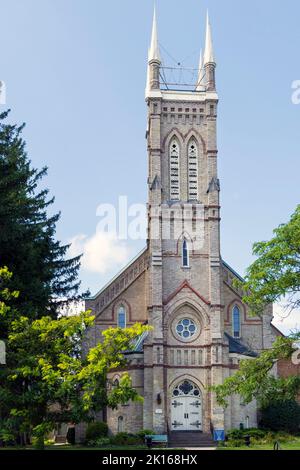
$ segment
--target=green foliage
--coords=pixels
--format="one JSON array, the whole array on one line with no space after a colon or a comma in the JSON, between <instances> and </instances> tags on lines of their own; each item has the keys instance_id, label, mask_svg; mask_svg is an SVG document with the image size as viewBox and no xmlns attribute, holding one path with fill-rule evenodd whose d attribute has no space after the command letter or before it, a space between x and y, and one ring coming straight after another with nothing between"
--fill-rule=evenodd
<instances>
[{"instance_id":1,"label":"green foliage","mask_svg":"<svg viewBox=\"0 0 300 470\"><path fill-rule=\"evenodd\" d=\"M272 348L262 352L260 356L254 359L241 361L239 370L233 375L225 379L223 384L212 388L216 393L217 400L220 406L227 407L227 397L233 394L239 394L242 398L245 404L250 403L254 398L258 399L262 406L266 406L275 401L281 400L294 399L300 389L300 376L292 376L285 378L277 378L269 373L273 367L276 360L281 359L290 359L294 351L294 344L295 340L300 338L300 334L289 337L278 337L274 343Z\"/></svg>"},{"instance_id":2,"label":"green foliage","mask_svg":"<svg viewBox=\"0 0 300 470\"><path fill-rule=\"evenodd\" d=\"M235 448L239 448L244 446L245 445L245 441L240 439L235 439L231 440L228 444L230 447Z\"/></svg>"},{"instance_id":3,"label":"green foliage","mask_svg":"<svg viewBox=\"0 0 300 470\"><path fill-rule=\"evenodd\" d=\"M87 446L90 447L105 447L110 445L111 443L111 439L107 437L103 437L93 440L91 440L87 441Z\"/></svg>"},{"instance_id":4,"label":"green foliage","mask_svg":"<svg viewBox=\"0 0 300 470\"><path fill-rule=\"evenodd\" d=\"M262 414L261 425L274 431L283 431L288 432L294 434L300 432L300 405L295 401L290 400L288 401L280 401L262 409Z\"/></svg>"},{"instance_id":5,"label":"green foliage","mask_svg":"<svg viewBox=\"0 0 300 470\"><path fill-rule=\"evenodd\" d=\"M149 328L139 324L127 329L109 329L103 333L103 341L89 351L86 356L82 356L82 346L87 330L94 325L94 318L88 311L77 316L65 317L55 320L48 316L33 320L7 308L4 300L9 298L9 292L4 285L10 275L6 270L2 271L0 312L5 318L15 312L8 323L7 356L7 367L0 369L1 429L9 436L24 433L34 436L36 447L41 447L45 435L59 422L72 422L91 421L95 413L107 406L114 408L131 400L140 400L138 392L133 388L129 374L122 374L118 387L110 387L107 378L109 372L113 369L126 367L127 360L123 352L133 349L134 340Z\"/></svg>"},{"instance_id":6,"label":"green foliage","mask_svg":"<svg viewBox=\"0 0 300 470\"><path fill-rule=\"evenodd\" d=\"M131 434L124 432L120 432L111 438L111 444L116 446L131 445L139 445L141 444L141 440L139 436L132 434Z\"/></svg>"},{"instance_id":7,"label":"green foliage","mask_svg":"<svg viewBox=\"0 0 300 470\"><path fill-rule=\"evenodd\" d=\"M296 308L300 306L300 300L299 296L300 288L300 204L291 217L289 222L280 226L274 230L274 237L269 241L260 242L253 245L253 254L259 258L248 268L245 278L245 283L236 280L236 284L244 290L246 294L243 300L250 306L253 315L262 314L266 306L282 299L283 297L287 299L287 306L291 309Z\"/></svg>"},{"instance_id":8,"label":"green foliage","mask_svg":"<svg viewBox=\"0 0 300 470\"><path fill-rule=\"evenodd\" d=\"M267 435L268 431L266 430L254 428L249 428L251 429L242 429L244 430L238 429L233 429L227 432L227 436L229 440L241 440L247 435L248 435L252 438L257 439L262 439Z\"/></svg>"},{"instance_id":9,"label":"green foliage","mask_svg":"<svg viewBox=\"0 0 300 470\"><path fill-rule=\"evenodd\" d=\"M33 447L37 450L44 450L45 442L45 436L51 432L53 428L53 426L51 422L43 422L40 424L36 425L33 429L33 437L32 441Z\"/></svg>"},{"instance_id":10,"label":"green foliage","mask_svg":"<svg viewBox=\"0 0 300 470\"><path fill-rule=\"evenodd\" d=\"M89 441L96 440L99 438L106 437L108 433L108 427L106 423L102 422L90 422L88 426L86 432L86 440Z\"/></svg>"},{"instance_id":11,"label":"green foliage","mask_svg":"<svg viewBox=\"0 0 300 470\"><path fill-rule=\"evenodd\" d=\"M141 441L143 444L145 441L145 436L147 435L151 436L149 435L155 435L155 433L151 430L144 429L144 430L139 431L136 435Z\"/></svg>"},{"instance_id":12,"label":"green foliage","mask_svg":"<svg viewBox=\"0 0 300 470\"><path fill-rule=\"evenodd\" d=\"M248 304L253 315L262 315L266 307L270 304L285 298L287 303L287 307L291 310L300 306L300 207L299 205L288 223L280 226L274 230L274 237L269 241L254 244L253 252L258 258L248 269L244 282L235 281L236 286L242 289L245 293L243 300ZM277 401L294 400L300 389L300 376L292 376L285 378L277 378L269 374L276 360L283 359L290 359L294 351L294 343L300 339L300 332L287 338L278 338L271 349L262 353L258 359L241 361L239 371L225 380L224 384L214 388L220 406L227 406L227 397L233 394L240 394L246 403L251 402L253 398L257 398L264 407Z\"/></svg>"},{"instance_id":13,"label":"green foliage","mask_svg":"<svg viewBox=\"0 0 300 470\"><path fill-rule=\"evenodd\" d=\"M285 432L275 432L268 429L262 429L252 428L243 430L237 429L233 429L227 432L226 436L227 438L226 447L237 448L245 446L245 436L250 436L251 440L251 447L259 445L271 445L273 446L275 442L279 442L280 444L294 441L294 436L291 435Z\"/></svg>"},{"instance_id":14,"label":"green foliage","mask_svg":"<svg viewBox=\"0 0 300 470\"><path fill-rule=\"evenodd\" d=\"M262 439L266 436L267 432L266 430L254 428L249 428L251 429L247 429L243 430L244 436L247 435L248 435L252 438L257 439L257 440Z\"/></svg>"},{"instance_id":15,"label":"green foliage","mask_svg":"<svg viewBox=\"0 0 300 470\"><path fill-rule=\"evenodd\" d=\"M32 318L37 318L48 311L52 316L56 316L58 304L54 299L76 295L79 285L77 278L80 263L79 257L71 259L66 259L68 247L60 244L55 238L56 226L61 214L48 216L48 211L53 202L53 198L49 198L49 191L45 189L40 189L40 184L47 172L47 167L39 171L33 168L26 152L26 146L22 136L24 126L10 125L5 122L8 112L0 114L0 219L1 223L0 236L0 256L1 264L6 266L15 275L10 280L9 286L11 290L20 292L20 296L11 299L11 305L22 310L22 314ZM0 328L2 339L6 338L4 326L0 321Z\"/></svg>"}]
</instances>

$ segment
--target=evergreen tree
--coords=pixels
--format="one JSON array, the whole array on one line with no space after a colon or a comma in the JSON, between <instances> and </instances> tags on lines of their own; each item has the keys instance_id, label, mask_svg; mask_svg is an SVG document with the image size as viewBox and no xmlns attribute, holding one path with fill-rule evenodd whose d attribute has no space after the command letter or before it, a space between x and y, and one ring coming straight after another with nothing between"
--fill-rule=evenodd
<instances>
[{"instance_id":1,"label":"evergreen tree","mask_svg":"<svg viewBox=\"0 0 300 470\"><path fill-rule=\"evenodd\" d=\"M35 318L47 314L55 318L58 306L58 299L74 297L78 293L79 283L77 279L80 265L80 257L66 259L68 245L63 245L55 239L56 225L60 217L60 213L49 217L47 211L53 202L53 198L49 198L49 191L45 189L40 190L39 186L42 179L47 173L47 167L40 170L33 168L26 152L26 144L22 137L23 126L11 125L5 122L9 112L5 112L0 115L0 262L14 273L10 288L21 292L20 296L16 298L14 307L21 308L22 314Z\"/></svg>"}]
</instances>

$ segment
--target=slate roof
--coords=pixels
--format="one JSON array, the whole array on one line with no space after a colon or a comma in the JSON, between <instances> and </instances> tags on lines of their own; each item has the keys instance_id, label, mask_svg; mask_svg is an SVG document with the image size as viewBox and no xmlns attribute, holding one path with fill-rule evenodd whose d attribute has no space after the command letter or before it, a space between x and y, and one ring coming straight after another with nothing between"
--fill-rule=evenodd
<instances>
[{"instance_id":1,"label":"slate roof","mask_svg":"<svg viewBox=\"0 0 300 470\"><path fill-rule=\"evenodd\" d=\"M225 333L225 336L229 343L229 353L233 353L246 356L249 357L256 357L259 355L250 349L239 340L235 338L234 338L227 333Z\"/></svg>"},{"instance_id":2,"label":"slate roof","mask_svg":"<svg viewBox=\"0 0 300 470\"><path fill-rule=\"evenodd\" d=\"M259 355L253 351L245 345L239 340L231 336L227 333L225 333L225 336L228 341L229 345L229 353L237 354L242 355L248 357L253 357L253 358ZM148 330L141 335L137 339L133 350L128 351L124 351L125 354L129 354L143 353L143 348L144 342L148 335Z\"/></svg>"},{"instance_id":3,"label":"slate roof","mask_svg":"<svg viewBox=\"0 0 300 470\"><path fill-rule=\"evenodd\" d=\"M124 354L128 355L133 354L139 353L143 353L143 348L144 342L146 338L148 335L148 331L146 331L140 335L137 339L135 343L134 348L131 350L124 351Z\"/></svg>"}]
</instances>

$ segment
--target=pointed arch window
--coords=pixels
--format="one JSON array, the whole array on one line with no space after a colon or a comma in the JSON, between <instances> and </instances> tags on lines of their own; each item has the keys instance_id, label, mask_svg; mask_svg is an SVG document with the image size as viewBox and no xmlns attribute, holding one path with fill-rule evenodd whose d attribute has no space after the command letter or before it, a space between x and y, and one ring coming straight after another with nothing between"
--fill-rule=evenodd
<instances>
[{"instance_id":1,"label":"pointed arch window","mask_svg":"<svg viewBox=\"0 0 300 470\"><path fill-rule=\"evenodd\" d=\"M190 142L188 146L188 192L190 201L198 200L198 149L197 144L195 139L193 138Z\"/></svg>"},{"instance_id":2,"label":"pointed arch window","mask_svg":"<svg viewBox=\"0 0 300 470\"><path fill-rule=\"evenodd\" d=\"M238 306L236 304L233 308L232 313L232 318L233 334L234 338L240 338L241 336L241 319L240 310Z\"/></svg>"},{"instance_id":3,"label":"pointed arch window","mask_svg":"<svg viewBox=\"0 0 300 470\"><path fill-rule=\"evenodd\" d=\"M170 167L170 199L177 202L180 198L180 153L179 144L176 138L174 137L171 142L169 151Z\"/></svg>"},{"instance_id":4,"label":"pointed arch window","mask_svg":"<svg viewBox=\"0 0 300 470\"><path fill-rule=\"evenodd\" d=\"M189 267L189 248L187 240L184 240L182 244L182 263L183 267Z\"/></svg>"},{"instance_id":5,"label":"pointed arch window","mask_svg":"<svg viewBox=\"0 0 300 470\"><path fill-rule=\"evenodd\" d=\"M121 305L118 310L118 327L123 329L126 328L126 310L124 306L122 305Z\"/></svg>"},{"instance_id":6,"label":"pointed arch window","mask_svg":"<svg viewBox=\"0 0 300 470\"><path fill-rule=\"evenodd\" d=\"M118 433L124 432L124 418L123 416L119 416L118 419Z\"/></svg>"}]
</instances>

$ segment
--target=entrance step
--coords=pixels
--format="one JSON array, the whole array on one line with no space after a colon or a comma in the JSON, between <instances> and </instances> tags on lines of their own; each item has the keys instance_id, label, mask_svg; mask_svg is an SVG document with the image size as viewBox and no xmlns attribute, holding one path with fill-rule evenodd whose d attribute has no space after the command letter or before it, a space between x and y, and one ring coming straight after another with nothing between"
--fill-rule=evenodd
<instances>
[{"instance_id":1,"label":"entrance step","mask_svg":"<svg viewBox=\"0 0 300 470\"><path fill-rule=\"evenodd\" d=\"M169 435L169 447L178 447L199 448L203 447L204 448L215 447L215 443L212 438L211 434L207 433L195 432L180 432L171 432Z\"/></svg>"},{"instance_id":2,"label":"entrance step","mask_svg":"<svg viewBox=\"0 0 300 470\"><path fill-rule=\"evenodd\" d=\"M56 436L55 437L55 443L58 444L63 444L67 443L67 441L66 436L58 435Z\"/></svg>"}]
</instances>

